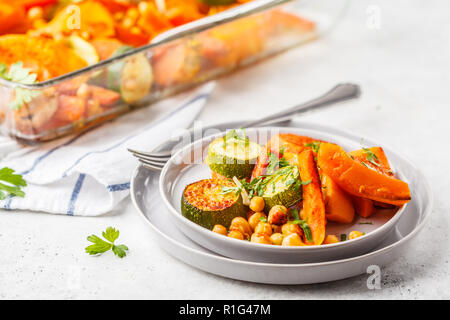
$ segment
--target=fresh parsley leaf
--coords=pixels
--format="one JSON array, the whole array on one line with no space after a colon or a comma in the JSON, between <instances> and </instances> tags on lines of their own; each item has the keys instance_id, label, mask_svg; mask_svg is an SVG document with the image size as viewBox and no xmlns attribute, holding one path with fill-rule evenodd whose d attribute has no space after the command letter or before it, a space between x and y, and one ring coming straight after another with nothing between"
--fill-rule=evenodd
<instances>
[{"instance_id":1,"label":"fresh parsley leaf","mask_svg":"<svg viewBox=\"0 0 450 320\"><path fill-rule=\"evenodd\" d=\"M113 245L112 250L118 257L122 258L126 256L126 252L128 249L128 247L122 244L123 245L114 246Z\"/></svg>"},{"instance_id":2,"label":"fresh parsley leaf","mask_svg":"<svg viewBox=\"0 0 450 320\"><path fill-rule=\"evenodd\" d=\"M376 162L379 160L375 153L373 153L370 149L362 147L364 148L361 148L365 151L366 155L366 159L371 163L374 165L379 167L380 165L380 163Z\"/></svg>"},{"instance_id":3,"label":"fresh parsley leaf","mask_svg":"<svg viewBox=\"0 0 450 320\"><path fill-rule=\"evenodd\" d=\"M312 149L315 153L318 153L321 143L320 141L314 141L310 143L305 143L304 146L307 147L311 147Z\"/></svg>"},{"instance_id":4,"label":"fresh parsley leaf","mask_svg":"<svg viewBox=\"0 0 450 320\"><path fill-rule=\"evenodd\" d=\"M294 219L295 220L300 220L299 215L299 213L297 209L292 209L291 212L292 216Z\"/></svg>"},{"instance_id":5,"label":"fresh parsley leaf","mask_svg":"<svg viewBox=\"0 0 450 320\"><path fill-rule=\"evenodd\" d=\"M119 237L119 231L112 227L109 227L105 230L107 231L102 232L103 237L108 240L108 241L113 242Z\"/></svg>"},{"instance_id":6,"label":"fresh parsley leaf","mask_svg":"<svg viewBox=\"0 0 450 320\"><path fill-rule=\"evenodd\" d=\"M91 255L101 254L110 250L112 250L114 254L121 258L125 257L128 247L122 244L120 245L115 245L114 242L119 236L119 231L112 227L108 227L102 234L105 239L109 241L108 242L95 235L91 235L87 237L87 240L93 243L93 244L85 248L85 252Z\"/></svg>"},{"instance_id":7,"label":"fresh parsley leaf","mask_svg":"<svg viewBox=\"0 0 450 320\"><path fill-rule=\"evenodd\" d=\"M312 234L311 230L309 226L305 220L297 219L289 222L300 226L302 229L307 240L311 242L313 241Z\"/></svg>"},{"instance_id":8,"label":"fresh parsley leaf","mask_svg":"<svg viewBox=\"0 0 450 320\"><path fill-rule=\"evenodd\" d=\"M285 167L290 165L288 161L283 157L280 158L277 154L270 152L269 155L269 160L267 168L267 174L273 174L277 169Z\"/></svg>"},{"instance_id":9,"label":"fresh parsley leaf","mask_svg":"<svg viewBox=\"0 0 450 320\"><path fill-rule=\"evenodd\" d=\"M267 218L265 217L260 217L260 221L265 222L267 222Z\"/></svg>"},{"instance_id":10,"label":"fresh parsley leaf","mask_svg":"<svg viewBox=\"0 0 450 320\"><path fill-rule=\"evenodd\" d=\"M0 183L0 200L4 200L9 196L13 196L24 197L25 193L20 189L28 185L21 175L17 174L14 174L14 170L5 166L4 168L0 169L0 181L4 181Z\"/></svg>"},{"instance_id":11,"label":"fresh parsley leaf","mask_svg":"<svg viewBox=\"0 0 450 320\"><path fill-rule=\"evenodd\" d=\"M22 84L32 84L36 82L37 74L30 73L30 69L24 68L22 62L13 63L9 68L8 72L6 64L0 64L0 77L10 81ZM13 101L11 101L9 107L14 110L17 110L21 108L23 104L28 103L32 100L33 97L38 96L39 92L17 87L15 89L15 97Z\"/></svg>"}]
</instances>

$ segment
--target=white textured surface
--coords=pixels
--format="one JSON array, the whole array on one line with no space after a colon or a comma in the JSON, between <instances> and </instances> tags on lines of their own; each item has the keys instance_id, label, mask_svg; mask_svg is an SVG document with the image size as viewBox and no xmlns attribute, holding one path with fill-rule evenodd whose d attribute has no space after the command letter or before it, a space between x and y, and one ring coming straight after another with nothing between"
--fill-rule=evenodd
<instances>
[{"instance_id":1,"label":"white textured surface","mask_svg":"<svg viewBox=\"0 0 450 320\"><path fill-rule=\"evenodd\" d=\"M361 84L364 94L360 100L304 117L373 137L395 147L419 166L428 177L435 195L434 212L426 227L403 256L384 270L381 290L367 290L366 275L337 282L303 286L274 286L251 284L217 277L194 269L179 262L161 250L152 240L151 234L128 200L107 216L96 218L71 217L22 212L0 212L0 298L181 298L242 299L288 298L307 299L335 298L352 299L450 298L449 243L450 204L445 201L450 193L448 133L450 86L450 56L448 12L450 8L449 1L382 1L354 1L345 19L332 34L306 46L288 52L266 62L221 79L201 119L209 123L235 119L239 116L253 118L268 114L278 107L286 107L321 93L339 81L353 81ZM120 241L127 244L131 250L127 258L119 259L110 254L91 258L84 253L86 235L99 232L110 224L121 230ZM377 5L381 10L381 29L375 30L366 27L368 5Z\"/></svg>"}]
</instances>

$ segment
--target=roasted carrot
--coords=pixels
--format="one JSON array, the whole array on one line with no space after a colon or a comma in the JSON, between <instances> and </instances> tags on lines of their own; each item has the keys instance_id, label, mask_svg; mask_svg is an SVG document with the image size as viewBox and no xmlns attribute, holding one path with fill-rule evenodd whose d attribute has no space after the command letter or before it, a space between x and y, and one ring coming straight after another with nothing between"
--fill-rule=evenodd
<instances>
[{"instance_id":1,"label":"roasted carrot","mask_svg":"<svg viewBox=\"0 0 450 320\"><path fill-rule=\"evenodd\" d=\"M326 222L325 213L325 205L323 199L317 167L314 158L313 150L304 150L299 156L299 168L301 180L303 181L303 218L310 227L313 240L311 244L306 238L305 240L308 244L321 245L325 237L325 226Z\"/></svg>"}]
</instances>

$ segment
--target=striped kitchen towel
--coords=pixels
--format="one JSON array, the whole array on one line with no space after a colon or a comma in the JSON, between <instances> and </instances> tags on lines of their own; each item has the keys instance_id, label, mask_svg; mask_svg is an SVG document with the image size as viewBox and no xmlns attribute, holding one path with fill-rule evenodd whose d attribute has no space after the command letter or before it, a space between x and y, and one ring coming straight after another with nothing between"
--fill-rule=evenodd
<instances>
[{"instance_id":1,"label":"striped kitchen towel","mask_svg":"<svg viewBox=\"0 0 450 320\"><path fill-rule=\"evenodd\" d=\"M192 91L163 100L147 108L137 110L99 127L77 135L68 137L34 147L24 147L12 140L5 137L0 138L0 167L10 167L23 176L29 185L23 189L26 194L24 198L12 197L0 201L0 208L11 210L18 209L60 214L87 216L97 216L108 212L129 195L131 173L137 165L137 161L126 149L133 148L141 150L150 150L171 137L176 131L189 127L201 111L214 87L214 83L209 83Z\"/></svg>"}]
</instances>

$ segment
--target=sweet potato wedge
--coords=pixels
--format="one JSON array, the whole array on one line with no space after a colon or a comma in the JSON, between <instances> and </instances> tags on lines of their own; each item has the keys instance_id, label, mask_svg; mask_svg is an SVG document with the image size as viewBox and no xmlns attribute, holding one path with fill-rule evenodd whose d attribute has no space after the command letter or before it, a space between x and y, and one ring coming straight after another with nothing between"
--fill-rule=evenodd
<instances>
[{"instance_id":1,"label":"sweet potato wedge","mask_svg":"<svg viewBox=\"0 0 450 320\"><path fill-rule=\"evenodd\" d=\"M326 222L325 213L325 206L321 189L319 177L316 164L314 160L314 155L312 150L304 150L299 156L299 168L301 180L306 183L306 182L311 181L308 183L303 185L303 218L308 224L311 230L313 241L311 244L306 238L305 242L309 244L321 245L325 237L325 226Z\"/></svg>"},{"instance_id":2,"label":"sweet potato wedge","mask_svg":"<svg viewBox=\"0 0 450 320\"><path fill-rule=\"evenodd\" d=\"M410 190L407 183L380 173L354 160L339 146L328 143L322 143L318 153L318 164L322 171L337 183L344 190L353 195L385 203L396 205L401 205L406 203L411 200Z\"/></svg>"},{"instance_id":3,"label":"sweet potato wedge","mask_svg":"<svg viewBox=\"0 0 450 320\"><path fill-rule=\"evenodd\" d=\"M343 223L350 223L353 221L355 212L351 197L348 193L342 190L331 178L324 174L323 174L321 179L322 185L322 191L325 204L325 211L326 219L332 221Z\"/></svg>"}]
</instances>

